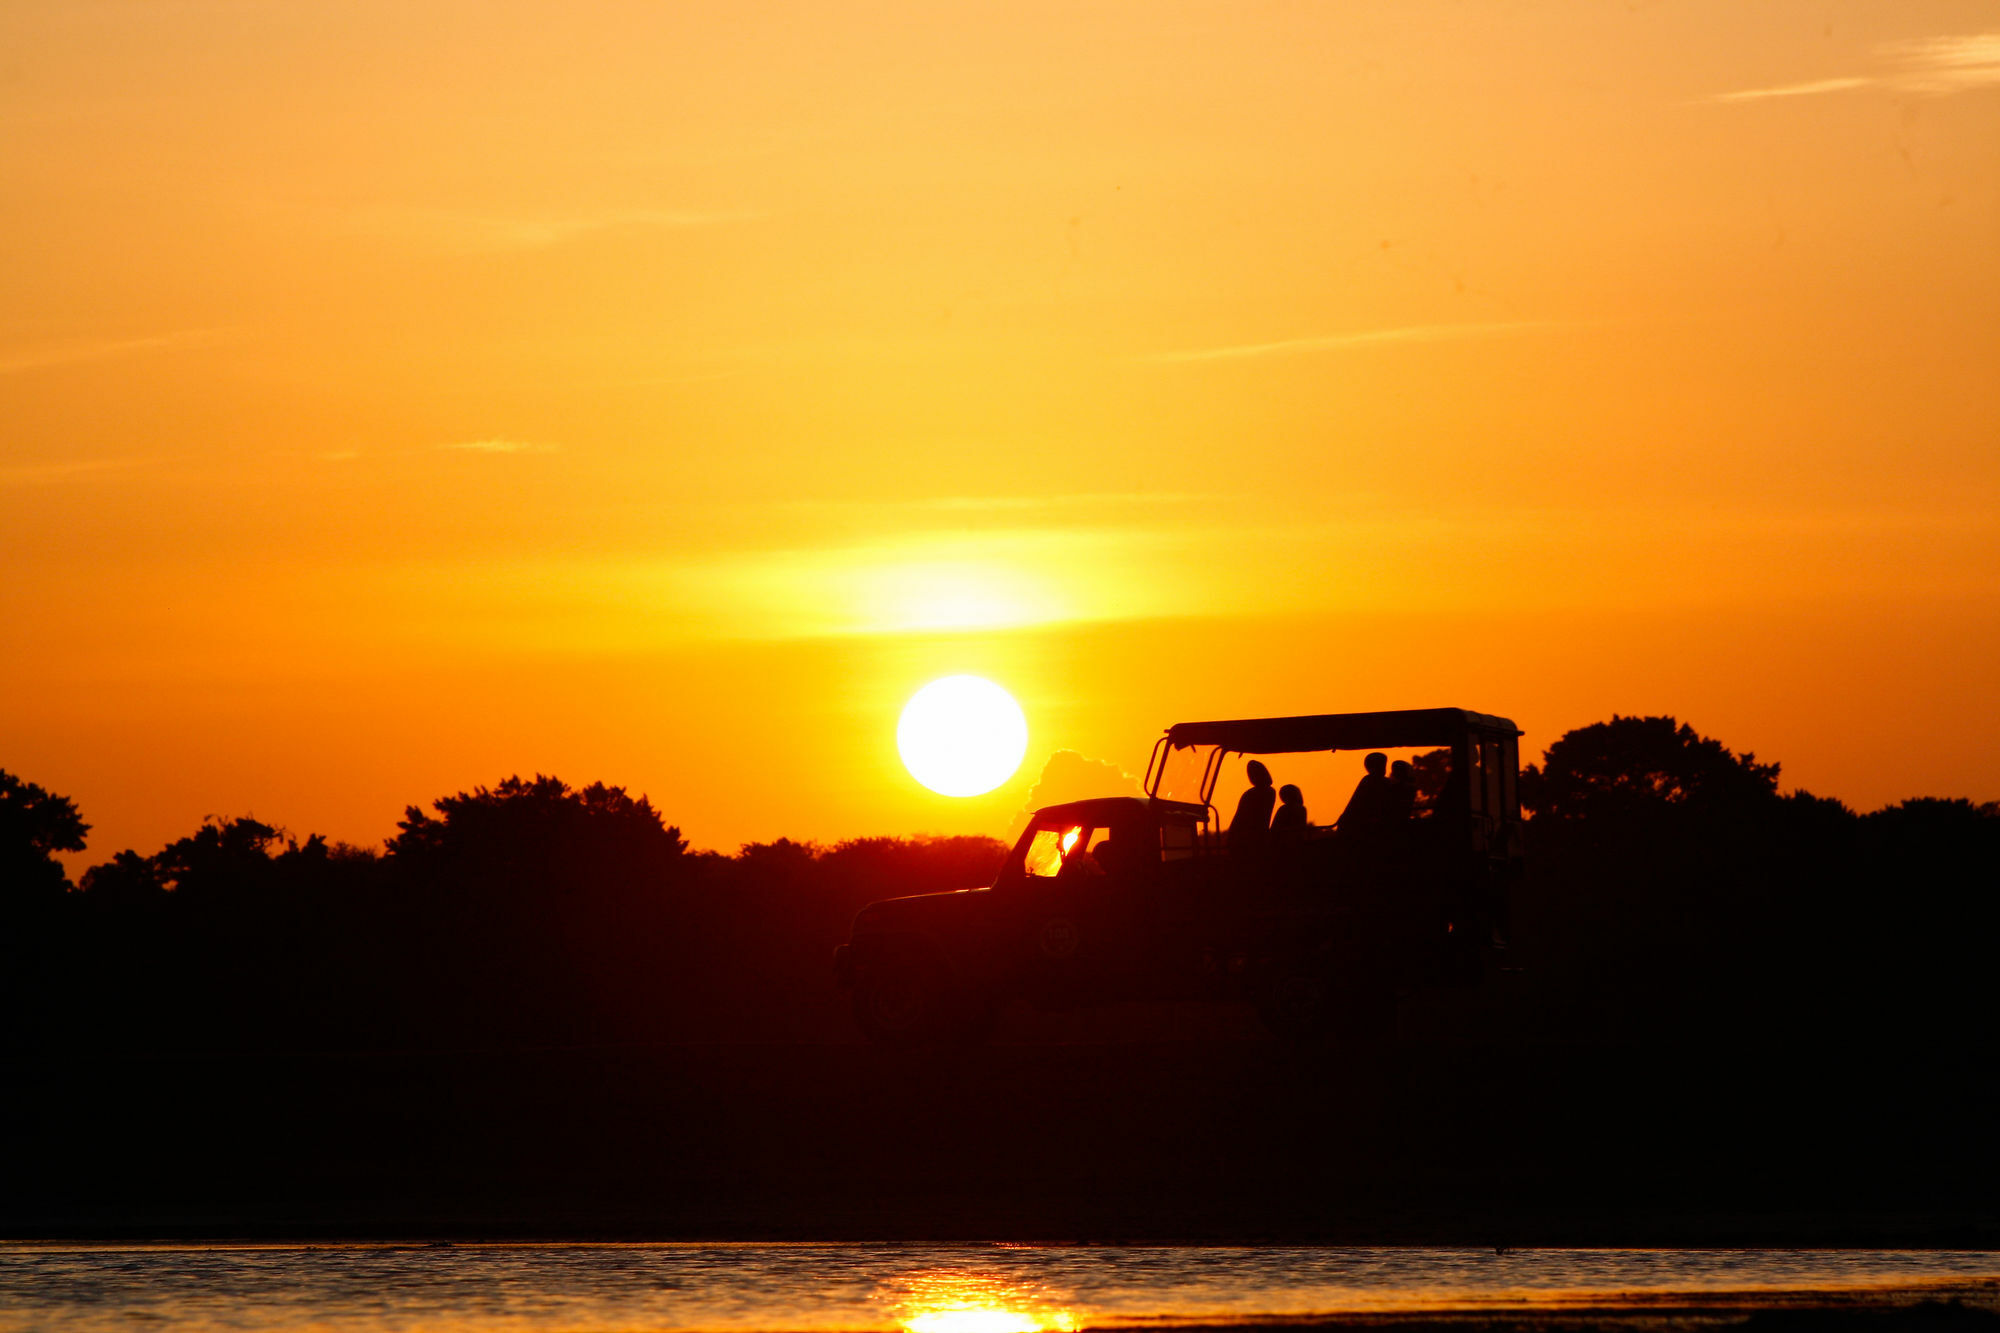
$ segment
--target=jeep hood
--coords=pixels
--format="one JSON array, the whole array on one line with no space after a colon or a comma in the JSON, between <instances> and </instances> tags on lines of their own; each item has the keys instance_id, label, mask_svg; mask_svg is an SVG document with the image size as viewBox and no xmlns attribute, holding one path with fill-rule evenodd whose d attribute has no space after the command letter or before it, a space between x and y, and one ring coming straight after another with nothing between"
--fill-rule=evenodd
<instances>
[{"instance_id":1,"label":"jeep hood","mask_svg":"<svg viewBox=\"0 0 2000 1333\"><path fill-rule=\"evenodd\" d=\"M853 929L856 935L906 927L911 925L958 917L967 912L986 890L982 887L907 896L876 901L863 908L856 916Z\"/></svg>"}]
</instances>

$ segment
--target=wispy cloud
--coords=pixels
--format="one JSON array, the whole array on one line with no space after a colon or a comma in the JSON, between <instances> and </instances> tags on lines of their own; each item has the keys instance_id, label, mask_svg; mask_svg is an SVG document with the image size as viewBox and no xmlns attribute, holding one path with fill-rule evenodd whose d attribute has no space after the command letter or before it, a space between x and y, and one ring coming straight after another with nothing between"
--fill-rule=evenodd
<instances>
[{"instance_id":1,"label":"wispy cloud","mask_svg":"<svg viewBox=\"0 0 2000 1333\"><path fill-rule=\"evenodd\" d=\"M1937 36L1890 43L1877 48L1877 57L1887 66L1872 74L1832 77L1804 82L1720 93L1705 100L1726 103L1826 94L1871 87L1881 87L1912 94L1943 95L2000 85L2000 32Z\"/></svg>"},{"instance_id":2,"label":"wispy cloud","mask_svg":"<svg viewBox=\"0 0 2000 1333\"><path fill-rule=\"evenodd\" d=\"M787 500L758 504L758 511L777 509L794 512L856 514L873 519L891 515L990 513L1007 515L1057 513L1073 516L1078 510L1096 513L1125 508L1149 508L1214 502L1214 495L1163 491L1130 491L1126 492L1085 492L1047 495L943 496L893 501L834 499Z\"/></svg>"},{"instance_id":3,"label":"wispy cloud","mask_svg":"<svg viewBox=\"0 0 2000 1333\"><path fill-rule=\"evenodd\" d=\"M764 215L753 210L619 210L573 215L510 215L434 209L393 208L364 211L353 216L359 229L450 249L493 251L540 248L566 243L586 236L622 229L672 229L705 228L755 220Z\"/></svg>"},{"instance_id":4,"label":"wispy cloud","mask_svg":"<svg viewBox=\"0 0 2000 1333\"><path fill-rule=\"evenodd\" d=\"M1902 84L1914 91L1947 93L2000 85L2000 32L1960 35L1948 35L1894 44L1885 50L1905 65Z\"/></svg>"},{"instance_id":5,"label":"wispy cloud","mask_svg":"<svg viewBox=\"0 0 2000 1333\"><path fill-rule=\"evenodd\" d=\"M47 368L209 343L231 331L222 327L172 331L164 334L119 338L76 338L0 352L0 374L14 374Z\"/></svg>"},{"instance_id":6,"label":"wispy cloud","mask_svg":"<svg viewBox=\"0 0 2000 1333\"><path fill-rule=\"evenodd\" d=\"M1428 342L1505 336L1551 328L1546 321L1405 326L1268 342L1163 352L1138 356L1134 360L1157 363L1183 363L1294 355L1386 344Z\"/></svg>"},{"instance_id":7,"label":"wispy cloud","mask_svg":"<svg viewBox=\"0 0 2000 1333\"><path fill-rule=\"evenodd\" d=\"M0 485L27 485L57 483L81 479L121 470L131 465L131 460L119 459L84 460L8 465L0 466Z\"/></svg>"},{"instance_id":8,"label":"wispy cloud","mask_svg":"<svg viewBox=\"0 0 2000 1333\"><path fill-rule=\"evenodd\" d=\"M1815 95L1868 86L1875 80L1859 77L1839 77L1788 85L1743 90L1717 95L1710 100L1718 102L1732 102Z\"/></svg>"},{"instance_id":9,"label":"wispy cloud","mask_svg":"<svg viewBox=\"0 0 2000 1333\"><path fill-rule=\"evenodd\" d=\"M549 453L557 450L557 445L493 438L440 444L439 449L493 454Z\"/></svg>"},{"instance_id":10,"label":"wispy cloud","mask_svg":"<svg viewBox=\"0 0 2000 1333\"><path fill-rule=\"evenodd\" d=\"M1208 501L1213 497L1195 493L1141 491L1137 492L1107 492L1022 496L962 496L940 497L909 502L912 508L954 512L1036 512L1085 510L1099 512L1109 509L1186 505Z\"/></svg>"}]
</instances>

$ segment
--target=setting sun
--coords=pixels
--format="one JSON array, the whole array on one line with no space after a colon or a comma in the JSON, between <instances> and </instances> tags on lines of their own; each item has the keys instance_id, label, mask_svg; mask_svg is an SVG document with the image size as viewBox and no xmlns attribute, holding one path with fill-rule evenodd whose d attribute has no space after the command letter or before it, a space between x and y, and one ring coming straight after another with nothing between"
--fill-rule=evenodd
<instances>
[{"instance_id":1,"label":"setting sun","mask_svg":"<svg viewBox=\"0 0 2000 1333\"><path fill-rule=\"evenodd\" d=\"M1027 723L1019 704L1003 689L982 676L956 675L935 680L918 691L903 708L897 731L898 749L907 768L920 784L939 794L957 797L979 796L1005 783L1018 770L1027 748Z\"/></svg>"}]
</instances>

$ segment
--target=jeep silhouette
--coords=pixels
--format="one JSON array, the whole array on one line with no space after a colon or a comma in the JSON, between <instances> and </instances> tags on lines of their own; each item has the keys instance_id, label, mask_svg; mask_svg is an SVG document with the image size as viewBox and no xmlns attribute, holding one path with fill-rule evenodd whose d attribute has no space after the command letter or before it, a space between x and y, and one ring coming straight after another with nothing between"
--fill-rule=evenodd
<instances>
[{"instance_id":1,"label":"jeep silhouette","mask_svg":"<svg viewBox=\"0 0 2000 1333\"><path fill-rule=\"evenodd\" d=\"M856 1020L870 1041L919 1046L979 1039L1003 1005L1019 1000L1054 1009L1132 1000L1250 1001L1273 1032L1292 1038L1377 1032L1390 1020L1396 995L1418 987L1476 985L1507 938L1509 890L1520 869L1522 844L1516 783L1518 730L1505 719L1453 708L1175 724L1155 744L1142 797L1106 797L1052 806L1035 812L990 886L878 901L861 910L835 960L836 978L851 991ZM1337 828L1305 825L1287 838L1256 832L1231 840L1212 796L1229 759L1423 747L1428 787L1404 808L1345 817Z\"/></svg>"}]
</instances>

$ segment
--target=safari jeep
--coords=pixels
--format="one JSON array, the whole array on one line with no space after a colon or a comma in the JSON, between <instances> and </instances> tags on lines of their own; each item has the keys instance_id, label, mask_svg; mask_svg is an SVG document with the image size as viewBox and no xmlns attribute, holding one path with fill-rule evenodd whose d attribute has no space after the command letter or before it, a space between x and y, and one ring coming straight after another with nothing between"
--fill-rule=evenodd
<instances>
[{"instance_id":1,"label":"safari jeep","mask_svg":"<svg viewBox=\"0 0 2000 1333\"><path fill-rule=\"evenodd\" d=\"M877 901L862 909L833 961L864 1035L879 1044L926 1045L979 1039L1002 1006L1016 1000L1056 1009L1135 1000L1250 1002L1278 1035L1294 1038L1379 1031L1390 1019L1397 994L1421 986L1475 986L1507 937L1509 889L1521 866L1515 726L1506 719L1452 708L1175 724L1156 742L1142 797L1108 797L1046 807L1032 817L990 886ZM1222 773L1236 763L1420 747L1424 786L1407 817L1294 828L1288 838L1230 836L1213 798Z\"/></svg>"}]
</instances>

